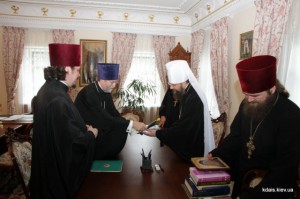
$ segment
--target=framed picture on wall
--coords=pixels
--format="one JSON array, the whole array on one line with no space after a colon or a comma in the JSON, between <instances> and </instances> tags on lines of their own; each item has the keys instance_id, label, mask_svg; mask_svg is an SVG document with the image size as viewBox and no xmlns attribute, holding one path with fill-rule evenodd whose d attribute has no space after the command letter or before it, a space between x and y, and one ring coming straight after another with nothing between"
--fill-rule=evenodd
<instances>
[{"instance_id":1,"label":"framed picture on wall","mask_svg":"<svg viewBox=\"0 0 300 199\"><path fill-rule=\"evenodd\" d=\"M253 31L250 31L240 34L240 59L242 59L247 58L252 56L252 52L253 36Z\"/></svg>"},{"instance_id":2,"label":"framed picture on wall","mask_svg":"<svg viewBox=\"0 0 300 199\"><path fill-rule=\"evenodd\" d=\"M98 80L98 76L97 63L106 63L107 51L107 41L105 40L92 40L80 39L82 61L79 84L81 88L82 87L95 81L96 80Z\"/></svg>"}]
</instances>

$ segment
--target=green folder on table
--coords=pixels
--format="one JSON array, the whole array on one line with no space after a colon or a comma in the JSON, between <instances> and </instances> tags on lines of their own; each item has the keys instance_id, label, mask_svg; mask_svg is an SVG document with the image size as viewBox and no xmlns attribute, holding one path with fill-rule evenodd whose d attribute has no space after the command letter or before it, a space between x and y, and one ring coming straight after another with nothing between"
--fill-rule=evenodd
<instances>
[{"instance_id":1,"label":"green folder on table","mask_svg":"<svg viewBox=\"0 0 300 199\"><path fill-rule=\"evenodd\" d=\"M93 172L121 172L122 170L123 161L121 160L97 160L93 161L90 171Z\"/></svg>"}]
</instances>

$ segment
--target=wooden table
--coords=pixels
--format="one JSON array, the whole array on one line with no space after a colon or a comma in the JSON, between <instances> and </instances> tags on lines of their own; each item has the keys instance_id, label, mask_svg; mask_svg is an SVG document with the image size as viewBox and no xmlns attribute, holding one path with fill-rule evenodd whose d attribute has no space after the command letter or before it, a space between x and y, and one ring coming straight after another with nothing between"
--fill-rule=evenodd
<instances>
[{"instance_id":1,"label":"wooden table","mask_svg":"<svg viewBox=\"0 0 300 199\"><path fill-rule=\"evenodd\" d=\"M114 172L106 173L102 172L96 173L90 173L87 177L76 198L79 199L87 199L85 198L94 199L100 198L109 199L170 199L168 198L177 199L189 199L181 185L184 183L184 178L189 175L189 168L193 164L184 162L171 151L167 146L161 147L158 139L150 137L138 135L133 136L128 136L127 142L124 148L120 154L119 159L123 160L123 167L121 172L112 173ZM142 162L142 155L141 157L142 147L147 155L152 148L152 164L160 164L164 170L164 172L153 169L153 173L142 173L140 169Z\"/></svg>"}]
</instances>

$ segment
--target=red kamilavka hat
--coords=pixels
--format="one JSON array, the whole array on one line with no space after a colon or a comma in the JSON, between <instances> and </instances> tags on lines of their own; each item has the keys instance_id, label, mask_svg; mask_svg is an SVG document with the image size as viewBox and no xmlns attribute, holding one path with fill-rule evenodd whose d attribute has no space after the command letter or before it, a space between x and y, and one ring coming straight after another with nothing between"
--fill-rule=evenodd
<instances>
[{"instance_id":1,"label":"red kamilavka hat","mask_svg":"<svg viewBox=\"0 0 300 199\"><path fill-rule=\"evenodd\" d=\"M268 55L259 55L261 56L256 56L245 59L237 64L236 67L240 82L241 86L243 92L253 94L253 93L257 93L265 91L271 88L275 85L276 81L276 58L272 56Z\"/></svg>"},{"instance_id":2,"label":"red kamilavka hat","mask_svg":"<svg viewBox=\"0 0 300 199\"><path fill-rule=\"evenodd\" d=\"M63 67L70 66L80 66L81 64L81 50L80 45L74 44L64 44L54 43L49 45L50 65L53 66Z\"/></svg>"}]
</instances>

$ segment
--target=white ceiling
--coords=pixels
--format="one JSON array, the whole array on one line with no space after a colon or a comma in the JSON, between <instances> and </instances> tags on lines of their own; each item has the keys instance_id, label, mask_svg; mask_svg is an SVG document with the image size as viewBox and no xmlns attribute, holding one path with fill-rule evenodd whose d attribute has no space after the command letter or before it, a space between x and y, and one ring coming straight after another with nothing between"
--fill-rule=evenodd
<instances>
[{"instance_id":1,"label":"white ceiling","mask_svg":"<svg viewBox=\"0 0 300 199\"><path fill-rule=\"evenodd\" d=\"M225 16L229 16L238 11L252 4L254 0L108 0L104 1L96 0L0 0L0 25L5 26L16 26L23 27L46 28L71 29L93 28L112 31L116 31L149 34L175 35L183 35L190 34L198 29L207 27L213 22Z\"/></svg>"}]
</instances>

